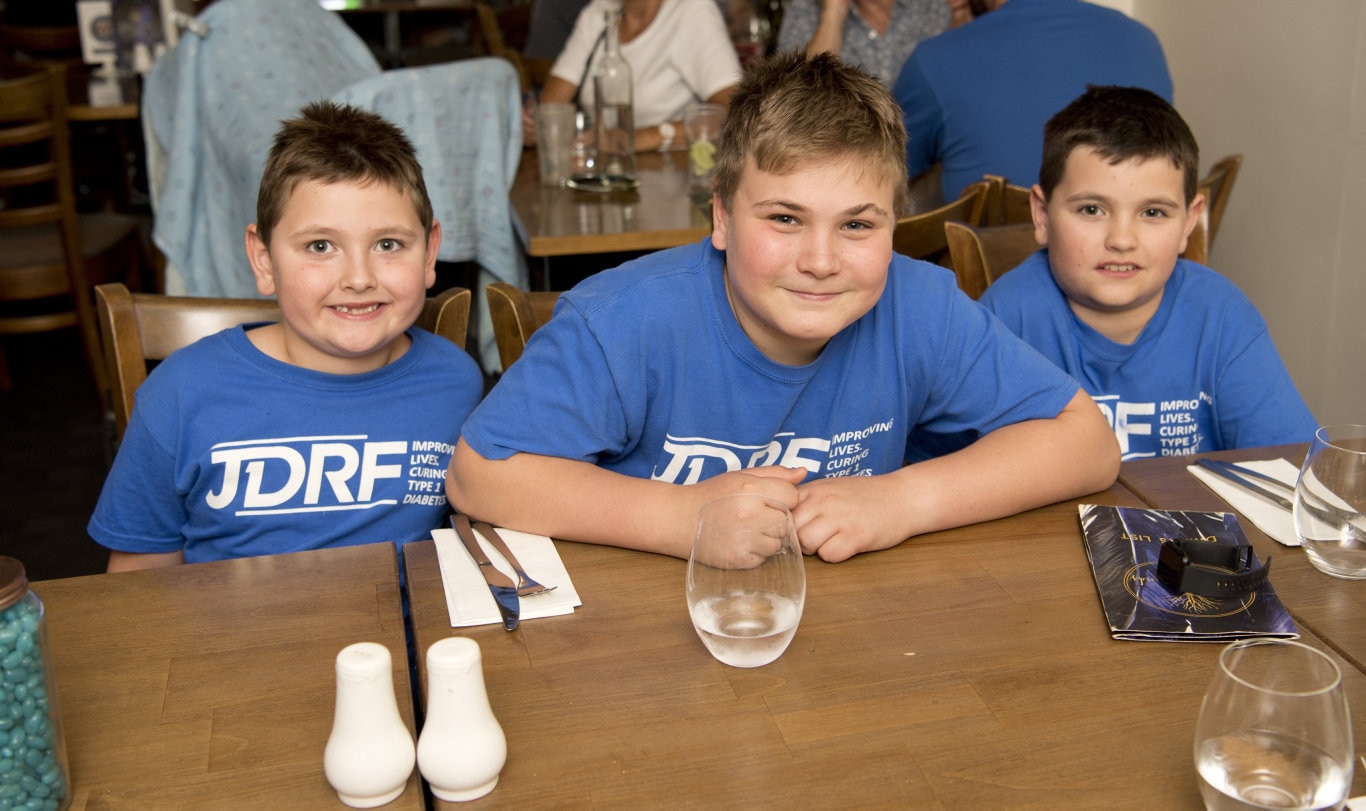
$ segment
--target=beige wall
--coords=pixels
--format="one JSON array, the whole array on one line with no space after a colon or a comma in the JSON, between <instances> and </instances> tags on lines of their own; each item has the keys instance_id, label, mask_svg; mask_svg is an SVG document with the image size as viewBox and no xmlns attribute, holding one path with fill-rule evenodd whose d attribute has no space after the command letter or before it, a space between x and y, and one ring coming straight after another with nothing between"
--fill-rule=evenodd
<instances>
[{"instance_id":1,"label":"beige wall","mask_svg":"<svg viewBox=\"0 0 1366 811\"><path fill-rule=\"evenodd\" d=\"M1200 140L1203 168L1225 154L1240 152L1246 157L1210 260L1213 266L1237 282L1259 307L1299 388L1320 422L1366 422L1366 5L1354 0L1316 0L1312 3L1287 3L1275 0L1105 0L1152 27L1164 45L1175 85L1176 104Z\"/></svg>"}]
</instances>

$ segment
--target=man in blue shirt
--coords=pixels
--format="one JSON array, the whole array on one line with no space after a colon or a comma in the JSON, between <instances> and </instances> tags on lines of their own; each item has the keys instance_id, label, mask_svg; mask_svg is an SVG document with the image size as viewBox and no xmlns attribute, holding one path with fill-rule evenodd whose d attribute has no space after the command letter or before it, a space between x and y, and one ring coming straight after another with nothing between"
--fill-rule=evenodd
<instances>
[{"instance_id":1,"label":"man in blue shirt","mask_svg":"<svg viewBox=\"0 0 1366 811\"><path fill-rule=\"evenodd\" d=\"M945 200L955 199L965 186L987 174L1001 175L1014 184L1028 186L1036 183L1045 122L1082 92L1088 84L1135 86L1151 90L1170 102L1174 93L1160 42L1148 28L1119 12L1080 0L986 0L997 7L969 23L921 43L906 60L892 91L903 112L908 136L907 164L909 176L916 178L937 163L942 164L942 187Z\"/></svg>"}]
</instances>

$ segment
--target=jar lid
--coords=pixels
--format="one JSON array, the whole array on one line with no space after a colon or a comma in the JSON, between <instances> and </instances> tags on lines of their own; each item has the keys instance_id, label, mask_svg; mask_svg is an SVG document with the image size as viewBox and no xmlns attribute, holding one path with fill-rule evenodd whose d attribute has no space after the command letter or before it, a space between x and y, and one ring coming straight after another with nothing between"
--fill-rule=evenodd
<instances>
[{"instance_id":1,"label":"jar lid","mask_svg":"<svg viewBox=\"0 0 1366 811\"><path fill-rule=\"evenodd\" d=\"M3 610L18 602L28 592L28 582L24 566L19 560L5 556L0 556L0 610Z\"/></svg>"}]
</instances>

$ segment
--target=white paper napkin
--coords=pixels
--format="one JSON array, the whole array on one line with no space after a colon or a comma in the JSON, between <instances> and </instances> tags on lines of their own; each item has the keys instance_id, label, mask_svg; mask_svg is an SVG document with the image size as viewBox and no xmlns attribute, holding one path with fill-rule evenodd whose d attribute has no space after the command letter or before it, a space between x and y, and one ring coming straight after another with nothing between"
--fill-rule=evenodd
<instances>
[{"instance_id":1,"label":"white paper napkin","mask_svg":"<svg viewBox=\"0 0 1366 811\"><path fill-rule=\"evenodd\" d=\"M1250 521L1269 536L1285 546L1300 546L1290 511L1282 509L1202 467L1192 465L1187 467L1188 471L1231 505L1241 515ZM1284 458L1270 460L1238 462L1238 465L1272 477L1294 489L1300 470Z\"/></svg>"},{"instance_id":2,"label":"white paper napkin","mask_svg":"<svg viewBox=\"0 0 1366 811\"><path fill-rule=\"evenodd\" d=\"M551 538L498 527L499 533L530 577L554 590L520 599L520 618L524 620L572 613L582 603ZM452 627L502 623L502 618L486 582L453 529L446 528L433 531ZM476 530L476 535L493 565L517 583L515 571Z\"/></svg>"}]
</instances>

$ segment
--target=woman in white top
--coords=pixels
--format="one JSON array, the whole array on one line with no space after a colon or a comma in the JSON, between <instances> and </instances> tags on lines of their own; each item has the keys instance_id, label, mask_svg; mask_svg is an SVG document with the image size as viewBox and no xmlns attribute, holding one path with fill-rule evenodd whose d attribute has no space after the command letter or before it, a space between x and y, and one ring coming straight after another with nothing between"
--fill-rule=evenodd
<instances>
[{"instance_id":1,"label":"woman in white top","mask_svg":"<svg viewBox=\"0 0 1366 811\"><path fill-rule=\"evenodd\" d=\"M622 55L632 68L636 151L663 151L682 147L682 113L689 104L702 101L726 105L736 89L740 75L739 63L716 0L591 0L579 15L575 27L553 67L539 98L543 102L571 102L578 91L578 104L585 109L593 108L592 71L606 48L605 13L620 11L620 42Z\"/></svg>"}]
</instances>

